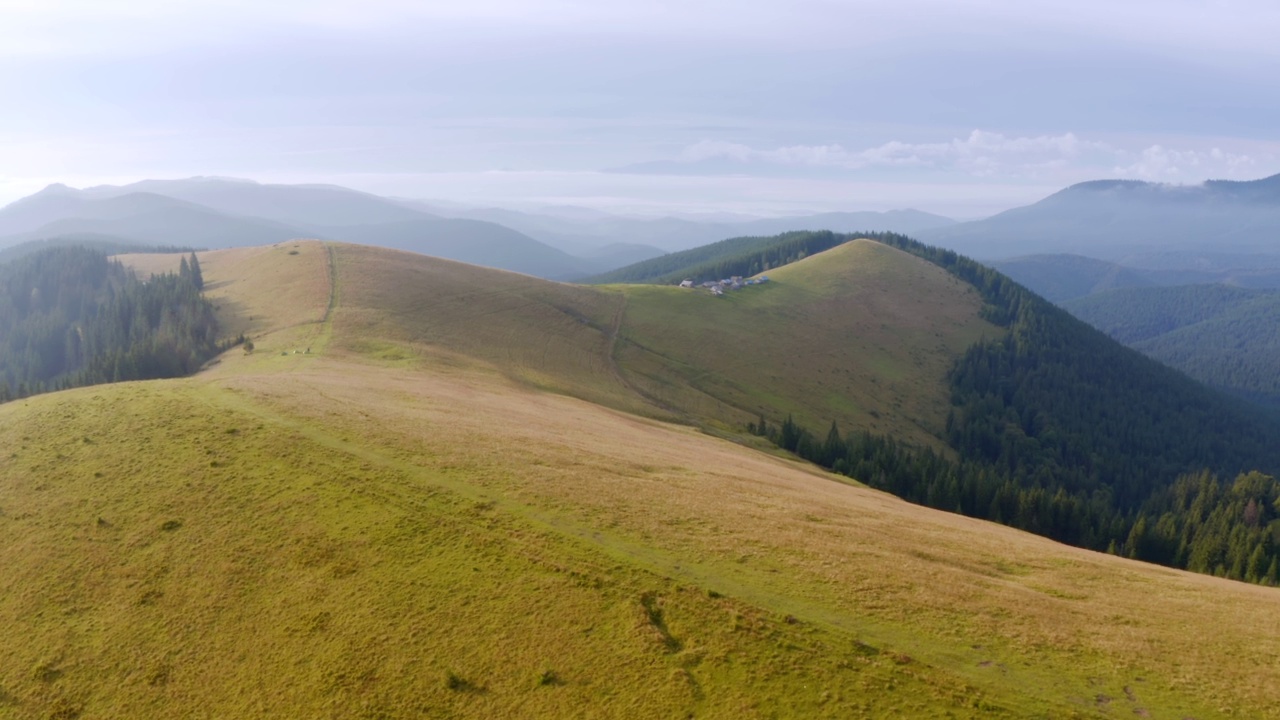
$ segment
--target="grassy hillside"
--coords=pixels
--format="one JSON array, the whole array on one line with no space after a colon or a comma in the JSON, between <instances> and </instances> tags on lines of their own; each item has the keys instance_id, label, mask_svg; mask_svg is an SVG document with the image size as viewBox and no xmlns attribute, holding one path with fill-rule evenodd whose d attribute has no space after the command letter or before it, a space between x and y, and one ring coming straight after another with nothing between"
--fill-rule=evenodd
<instances>
[{"instance_id":1,"label":"grassy hillside","mask_svg":"<svg viewBox=\"0 0 1280 720\"><path fill-rule=\"evenodd\" d=\"M999 526L915 507L798 464L693 431L532 387L530 368L544 373L563 344L608 341L588 313L513 358L488 357L481 336L464 343L451 334L514 314L507 333L606 300L600 318L621 305L621 293L538 283L522 278L366 248L299 244L200 254L211 295L231 321L251 325L257 351L231 353L194 378L89 388L0 405L0 644L0 716L13 717L957 717L1280 717L1280 689L1269 681L1280 655L1280 592L1076 550ZM455 298L383 290L395 267L427 289L480 283L487 293ZM843 259L912 274L927 272L880 247L852 245ZM587 363L550 381L587 374L580 387L616 394L611 371ZM795 264L775 288L789 293L787 282L838 282L815 262ZM165 270L165 258L142 257L133 263ZM456 323L443 318L469 307L474 314Z\"/></svg>"},{"instance_id":2,"label":"grassy hillside","mask_svg":"<svg viewBox=\"0 0 1280 720\"><path fill-rule=\"evenodd\" d=\"M622 286L627 302L616 358L630 382L661 404L741 428L762 413L773 423L791 413L801 425L824 428L834 420L845 428L892 434L916 444L936 443L947 413L946 373L965 348L982 338L999 336L1002 330L979 318L982 301L974 289L926 261L869 240L857 240L770 272L771 283L733 291L718 299L701 291L659 286Z\"/></svg>"}]
</instances>

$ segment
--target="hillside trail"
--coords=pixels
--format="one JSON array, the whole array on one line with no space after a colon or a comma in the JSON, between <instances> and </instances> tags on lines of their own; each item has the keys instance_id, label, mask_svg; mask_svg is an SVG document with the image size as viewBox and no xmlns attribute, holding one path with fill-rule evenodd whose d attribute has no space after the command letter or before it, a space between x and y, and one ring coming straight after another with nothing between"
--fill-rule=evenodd
<instances>
[{"instance_id":1,"label":"hillside trail","mask_svg":"<svg viewBox=\"0 0 1280 720\"><path fill-rule=\"evenodd\" d=\"M626 388L650 404L672 415L675 422L692 425L697 424L689 414L663 401L657 397L645 391L626 377L617 361L616 354L620 339L621 329L625 316L628 300L625 293L619 293L620 301L612 319L609 334L609 344L605 354L606 363L611 374L622 387Z\"/></svg>"}]
</instances>

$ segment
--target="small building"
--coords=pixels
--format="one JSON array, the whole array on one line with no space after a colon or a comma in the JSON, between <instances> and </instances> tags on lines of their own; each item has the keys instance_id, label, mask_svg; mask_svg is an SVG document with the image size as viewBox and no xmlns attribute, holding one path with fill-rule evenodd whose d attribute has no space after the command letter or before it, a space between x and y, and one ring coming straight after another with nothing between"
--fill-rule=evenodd
<instances>
[{"instance_id":1,"label":"small building","mask_svg":"<svg viewBox=\"0 0 1280 720\"><path fill-rule=\"evenodd\" d=\"M758 280L760 283L764 283L769 282L769 277L764 275L761 275Z\"/></svg>"},{"instance_id":2,"label":"small building","mask_svg":"<svg viewBox=\"0 0 1280 720\"><path fill-rule=\"evenodd\" d=\"M679 286L683 288L694 288L694 282L690 279L686 279L681 282Z\"/></svg>"},{"instance_id":3,"label":"small building","mask_svg":"<svg viewBox=\"0 0 1280 720\"><path fill-rule=\"evenodd\" d=\"M711 294L715 296L721 296L724 294L724 290L718 285L714 285L716 286L711 287Z\"/></svg>"}]
</instances>

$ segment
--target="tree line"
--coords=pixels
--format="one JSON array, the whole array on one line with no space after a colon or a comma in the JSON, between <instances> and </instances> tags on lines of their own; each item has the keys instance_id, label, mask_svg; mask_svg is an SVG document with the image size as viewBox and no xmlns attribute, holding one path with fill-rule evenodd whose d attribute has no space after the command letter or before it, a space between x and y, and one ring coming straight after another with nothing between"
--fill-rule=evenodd
<instances>
[{"instance_id":1,"label":"tree line","mask_svg":"<svg viewBox=\"0 0 1280 720\"><path fill-rule=\"evenodd\" d=\"M1169 566L1238 580L1275 585L1280 584L1280 481L1258 472L1242 473L1229 483L1207 470L1179 475L1172 483L1154 491L1132 513L1119 509L1107 491L1070 491L1047 476L1029 485L998 465L965 459L950 460L928 448L911 448L893 439L864 432L842 435L834 422L822 440L788 418L778 426L770 426L763 418L748 429L809 461L916 504L1004 524L1068 544Z\"/></svg>"},{"instance_id":2,"label":"tree line","mask_svg":"<svg viewBox=\"0 0 1280 720\"><path fill-rule=\"evenodd\" d=\"M195 254L182 258L179 272L152 276L146 282L102 252L81 246L55 247L14 260L0 267L0 402L45 392L98 383L183 376L197 370L206 360L241 340L220 340L214 306L200 294L204 278Z\"/></svg>"}]
</instances>

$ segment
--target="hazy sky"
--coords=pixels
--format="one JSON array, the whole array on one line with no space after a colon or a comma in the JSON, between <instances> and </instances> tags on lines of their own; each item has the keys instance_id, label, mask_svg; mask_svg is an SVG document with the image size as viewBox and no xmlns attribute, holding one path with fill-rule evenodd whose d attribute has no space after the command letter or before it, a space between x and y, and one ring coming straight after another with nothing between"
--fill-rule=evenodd
<instances>
[{"instance_id":1,"label":"hazy sky","mask_svg":"<svg viewBox=\"0 0 1280 720\"><path fill-rule=\"evenodd\" d=\"M510 205L569 204L641 211L728 211L758 213L915 207L962 217L976 216L1037 199L1069 183L1106 176L1190 183L1210 178L1248 179L1280 173L1280 4L1263 0L987 1L693 0L485 0L336 2L325 0L0 0L0 204L59 181L78 186L160 177L223 175L277 182L330 182L386 194Z\"/></svg>"}]
</instances>

